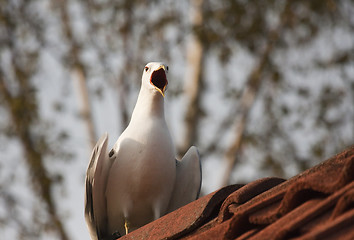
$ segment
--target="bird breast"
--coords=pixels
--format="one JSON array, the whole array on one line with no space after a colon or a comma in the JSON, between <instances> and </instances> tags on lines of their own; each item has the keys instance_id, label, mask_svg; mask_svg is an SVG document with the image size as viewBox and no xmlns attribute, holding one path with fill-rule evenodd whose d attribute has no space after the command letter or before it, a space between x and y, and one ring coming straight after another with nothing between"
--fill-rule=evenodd
<instances>
[{"instance_id":1,"label":"bird breast","mask_svg":"<svg viewBox=\"0 0 354 240\"><path fill-rule=\"evenodd\" d=\"M114 212L131 212L130 215L134 215L134 211L141 211L145 212L147 208L152 209L153 205L160 204L162 213L166 210L172 192L176 174L173 144L165 123L153 122L147 122L137 130L134 126L129 126L120 138L116 159L113 164L109 175L107 193L110 192L113 194L107 194L107 199L109 207L118 208L122 209L110 209Z\"/></svg>"}]
</instances>

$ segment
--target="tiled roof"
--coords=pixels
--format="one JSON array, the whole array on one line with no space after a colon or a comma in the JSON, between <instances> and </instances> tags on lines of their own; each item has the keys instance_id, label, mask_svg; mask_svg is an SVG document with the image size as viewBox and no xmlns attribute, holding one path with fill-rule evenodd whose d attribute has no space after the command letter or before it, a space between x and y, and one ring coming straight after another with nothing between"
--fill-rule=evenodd
<instances>
[{"instance_id":1,"label":"tiled roof","mask_svg":"<svg viewBox=\"0 0 354 240\"><path fill-rule=\"evenodd\" d=\"M258 180L245 185L231 185L203 197L163 217L136 230L120 239L228 239L334 239L354 240L354 146L345 151L314 167L288 180L276 178L267 178Z\"/></svg>"}]
</instances>

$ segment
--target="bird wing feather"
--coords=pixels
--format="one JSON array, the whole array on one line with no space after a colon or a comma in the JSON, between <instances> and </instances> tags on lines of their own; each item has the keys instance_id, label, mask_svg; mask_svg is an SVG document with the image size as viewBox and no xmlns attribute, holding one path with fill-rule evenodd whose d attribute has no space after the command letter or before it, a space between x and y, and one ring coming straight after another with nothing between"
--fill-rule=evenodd
<instances>
[{"instance_id":1,"label":"bird wing feather","mask_svg":"<svg viewBox=\"0 0 354 240\"><path fill-rule=\"evenodd\" d=\"M195 146L191 146L181 160L176 160L176 178L173 191L169 205L168 209L168 213L173 211L195 200L199 197L201 186L202 176L200 156L198 151Z\"/></svg>"},{"instance_id":2,"label":"bird wing feather","mask_svg":"<svg viewBox=\"0 0 354 240\"><path fill-rule=\"evenodd\" d=\"M100 239L106 234L105 231L107 224L107 217L105 196L104 192L105 192L107 176L107 164L109 164L107 150L108 135L106 132L98 141L95 146L92 152L88 168L87 167L85 186L86 184L85 201L85 219L89 229L90 235L92 240Z\"/></svg>"}]
</instances>

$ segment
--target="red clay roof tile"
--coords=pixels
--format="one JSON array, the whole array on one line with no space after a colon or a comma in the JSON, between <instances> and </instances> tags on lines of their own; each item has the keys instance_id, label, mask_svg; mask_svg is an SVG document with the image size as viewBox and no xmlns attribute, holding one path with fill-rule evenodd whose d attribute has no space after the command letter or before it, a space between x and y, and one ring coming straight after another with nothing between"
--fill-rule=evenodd
<instances>
[{"instance_id":1,"label":"red clay roof tile","mask_svg":"<svg viewBox=\"0 0 354 240\"><path fill-rule=\"evenodd\" d=\"M354 146L318 165L286 181L278 178L269 178L261 179L245 185L232 185L221 189L197 200L121 238L123 239L251 239L354 239Z\"/></svg>"}]
</instances>

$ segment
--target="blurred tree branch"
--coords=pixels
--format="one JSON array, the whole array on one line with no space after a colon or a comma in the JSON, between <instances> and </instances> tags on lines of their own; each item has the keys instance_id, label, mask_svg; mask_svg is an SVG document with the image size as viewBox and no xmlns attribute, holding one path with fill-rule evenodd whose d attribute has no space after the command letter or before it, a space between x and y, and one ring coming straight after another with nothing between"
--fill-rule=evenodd
<instances>
[{"instance_id":1,"label":"blurred tree branch","mask_svg":"<svg viewBox=\"0 0 354 240\"><path fill-rule=\"evenodd\" d=\"M5 84L4 75L1 71L0 74L0 91L11 117L15 132L21 143L24 149L24 157L30 170L32 180L31 184L47 205L51 223L58 232L62 240L67 240L69 239L65 231L62 223L57 213L55 205L52 196L52 191L53 181L48 175L43 163L43 153L46 147L46 142L35 142L37 138L31 130L33 122L36 119L37 111L36 101L33 95L28 93L33 90L29 83L29 76L14 64L16 76L20 83L19 86L19 92L22 94L13 95Z\"/></svg>"},{"instance_id":2,"label":"blurred tree branch","mask_svg":"<svg viewBox=\"0 0 354 240\"><path fill-rule=\"evenodd\" d=\"M0 10L0 14L2 33L0 49L1 57L7 50L10 64L8 68L0 67L0 91L1 101L9 114L11 121L10 125L14 134L22 145L24 153L23 157L29 169L31 179L29 183L42 201L47 205L45 212L48 212L49 218L45 223L52 231L57 232L61 240L67 240L69 239L62 222L58 214L52 194L54 182L45 167L44 162L45 154L51 150L44 136L41 136L36 128L36 124L40 121L39 110L36 93L36 89L31 82L31 80L37 69L39 52L37 47L26 48L23 39L19 37L18 33L22 30L30 31L30 29L35 29L31 31L35 36L40 44L42 42L42 36L38 30L41 26L36 18L31 17L31 11L28 11L30 3L25 2L15 6L10 3ZM22 21L27 19L31 19L28 21ZM31 224L29 223L19 223L22 224ZM27 28L24 28L25 23Z\"/></svg>"},{"instance_id":3,"label":"blurred tree branch","mask_svg":"<svg viewBox=\"0 0 354 240\"><path fill-rule=\"evenodd\" d=\"M289 16L289 1L287 1L281 14L279 18L279 25L273 30L269 32L263 53L259 56L258 61L252 69L245 87L242 94L240 101L239 108L239 114L236 119L235 124L235 134L234 139L225 154L226 164L225 172L223 176L222 182L222 186L228 185L236 162L237 154L240 149L241 144L246 126L249 114L255 99L259 90L261 86L263 76L261 75L266 67L273 49L279 37L280 33L283 29L283 26L287 23L287 19Z\"/></svg>"},{"instance_id":4,"label":"blurred tree branch","mask_svg":"<svg viewBox=\"0 0 354 240\"><path fill-rule=\"evenodd\" d=\"M92 150L95 145L97 138L92 112L91 104L89 96L90 96L89 91L87 85L87 75L84 63L80 60L80 53L81 49L80 45L75 38L74 33L71 26L70 18L68 12L68 1L64 0L59 3L54 3L59 5L60 14L62 22L63 31L68 41L69 49L68 53L69 57L69 66L71 69L73 77L78 81L78 92L81 99L81 116L85 123L89 139L89 143Z\"/></svg>"}]
</instances>

